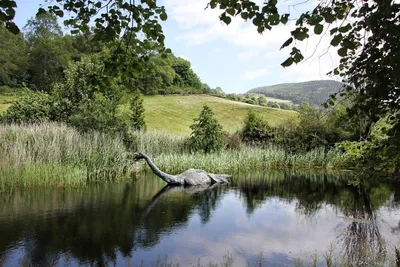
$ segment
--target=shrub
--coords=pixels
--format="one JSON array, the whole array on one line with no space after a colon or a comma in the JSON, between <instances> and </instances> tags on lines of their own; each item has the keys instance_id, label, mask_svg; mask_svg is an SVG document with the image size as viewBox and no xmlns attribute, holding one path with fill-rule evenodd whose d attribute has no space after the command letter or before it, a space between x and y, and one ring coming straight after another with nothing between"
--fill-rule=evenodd
<instances>
[{"instance_id":1,"label":"shrub","mask_svg":"<svg viewBox=\"0 0 400 267\"><path fill-rule=\"evenodd\" d=\"M27 122L32 123L48 121L52 120L52 97L46 93L38 92L27 92L24 96L15 102L6 112L2 117L2 121L7 122L17 122L15 123Z\"/></svg>"},{"instance_id":2,"label":"shrub","mask_svg":"<svg viewBox=\"0 0 400 267\"><path fill-rule=\"evenodd\" d=\"M261 145L266 143L271 140L274 136L273 132L273 128L258 115L254 111L250 110L247 115L245 120L243 129L241 133L244 141L249 144L256 144Z\"/></svg>"},{"instance_id":3,"label":"shrub","mask_svg":"<svg viewBox=\"0 0 400 267\"><path fill-rule=\"evenodd\" d=\"M195 119L193 124L189 127L192 129L192 133L189 142L191 149L195 151L202 150L206 153L218 151L222 149L223 145L223 133L221 124L213 117L213 112L211 108L205 105L198 118Z\"/></svg>"},{"instance_id":4,"label":"shrub","mask_svg":"<svg viewBox=\"0 0 400 267\"><path fill-rule=\"evenodd\" d=\"M126 132L128 122L117 116L117 110L118 104L110 100L100 93L96 93L92 99L86 99L82 101L79 107L77 112L70 119L70 123L75 127L83 131L95 130L101 132L115 133L120 132Z\"/></svg>"},{"instance_id":5,"label":"shrub","mask_svg":"<svg viewBox=\"0 0 400 267\"><path fill-rule=\"evenodd\" d=\"M143 100L141 94L139 90L136 90L133 95L130 102L130 109L132 113L130 120L131 120L131 125L133 129L137 131L144 130L146 129L146 125L144 119L144 111Z\"/></svg>"}]
</instances>

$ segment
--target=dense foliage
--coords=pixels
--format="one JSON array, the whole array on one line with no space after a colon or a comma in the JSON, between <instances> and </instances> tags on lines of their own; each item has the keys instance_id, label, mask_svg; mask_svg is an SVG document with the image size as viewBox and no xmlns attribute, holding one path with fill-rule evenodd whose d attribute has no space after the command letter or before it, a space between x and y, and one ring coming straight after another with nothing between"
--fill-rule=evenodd
<instances>
[{"instance_id":1,"label":"dense foliage","mask_svg":"<svg viewBox=\"0 0 400 267\"><path fill-rule=\"evenodd\" d=\"M222 127L218 121L213 117L213 111L208 106L204 106L198 118L195 119L194 122L190 127L192 130L190 141L189 139L190 148L195 151L201 150L205 152L205 153L214 152L221 150L223 146L223 135Z\"/></svg>"},{"instance_id":2,"label":"dense foliage","mask_svg":"<svg viewBox=\"0 0 400 267\"><path fill-rule=\"evenodd\" d=\"M135 91L130 101L130 111L132 112L131 117L131 123L133 130L139 131L147 129L146 128L146 124L144 120L144 111L143 100L140 92L138 91L139 90Z\"/></svg>"}]
</instances>

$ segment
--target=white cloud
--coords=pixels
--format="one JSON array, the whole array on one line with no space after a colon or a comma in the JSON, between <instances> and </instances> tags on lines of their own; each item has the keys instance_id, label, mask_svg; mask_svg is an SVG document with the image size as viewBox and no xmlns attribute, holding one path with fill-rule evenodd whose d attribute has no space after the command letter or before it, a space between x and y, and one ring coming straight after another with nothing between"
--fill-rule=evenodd
<instances>
[{"instance_id":1,"label":"white cloud","mask_svg":"<svg viewBox=\"0 0 400 267\"><path fill-rule=\"evenodd\" d=\"M254 58L259 55L259 51L257 50L247 50L245 51L239 52L237 56L240 61L247 61Z\"/></svg>"},{"instance_id":2,"label":"white cloud","mask_svg":"<svg viewBox=\"0 0 400 267\"><path fill-rule=\"evenodd\" d=\"M217 47L215 48L213 48L212 51L215 52L220 52L223 50L221 48Z\"/></svg>"},{"instance_id":3,"label":"white cloud","mask_svg":"<svg viewBox=\"0 0 400 267\"><path fill-rule=\"evenodd\" d=\"M263 68L264 69L258 69L247 71L242 74L242 78L246 80L252 80L256 78L261 77L267 74L268 73L267 69Z\"/></svg>"},{"instance_id":4,"label":"white cloud","mask_svg":"<svg viewBox=\"0 0 400 267\"><path fill-rule=\"evenodd\" d=\"M223 42L228 47L234 47L226 51L239 51L234 54L226 56L234 57L239 61L247 61L252 60L258 69L246 71L241 75L241 79L251 80L269 73L273 73L283 82L289 82L304 81L318 79L331 79L325 74L338 65L339 59L335 48L330 47L330 41L329 28L324 29L329 33L325 36L312 36L304 42L297 41L296 46L300 49L307 60L303 63L296 65L294 64L288 68L281 67L280 64L288 57L291 50L290 47L280 50L281 45L291 36L290 32L295 28L294 21L290 21L287 25L280 25L269 31L259 34L254 26L250 21L245 22L240 18L233 18L230 25L226 25L219 20L219 16L222 11L218 9L212 10L209 8L205 10L208 0L163 0L171 20L175 20L179 28L174 33L177 40L182 41L189 46L199 46L210 43L219 45ZM316 1L311 1L301 7L306 10L308 6L316 5ZM219 49L213 48L212 52L219 52ZM288 0L285 5L293 4ZM329 53L325 53L329 47Z\"/></svg>"}]
</instances>

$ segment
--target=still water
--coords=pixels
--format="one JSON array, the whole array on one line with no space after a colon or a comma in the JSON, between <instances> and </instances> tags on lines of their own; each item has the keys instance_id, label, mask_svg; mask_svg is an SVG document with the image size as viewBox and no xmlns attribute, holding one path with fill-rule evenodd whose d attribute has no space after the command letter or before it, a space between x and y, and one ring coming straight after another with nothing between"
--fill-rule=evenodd
<instances>
[{"instance_id":1,"label":"still water","mask_svg":"<svg viewBox=\"0 0 400 267\"><path fill-rule=\"evenodd\" d=\"M78 266L83 265L136 266L141 263L145 266L151 266L158 258L185 266L222 262L224 255L232 255L235 266L251 265L261 258L265 265L286 266L301 262L309 265L316 257L318 264L325 264L325 255L331 255L335 260L355 263L361 265L388 259L393 261L394 247L400 247L400 184L394 181L350 180L344 175L327 175L323 173L303 173L295 171L267 171L262 173L248 173L236 174L230 184L210 187L168 187L158 178L148 174L131 183L105 184L72 189L41 188L20 190L0 194L0 266Z\"/></svg>"}]
</instances>

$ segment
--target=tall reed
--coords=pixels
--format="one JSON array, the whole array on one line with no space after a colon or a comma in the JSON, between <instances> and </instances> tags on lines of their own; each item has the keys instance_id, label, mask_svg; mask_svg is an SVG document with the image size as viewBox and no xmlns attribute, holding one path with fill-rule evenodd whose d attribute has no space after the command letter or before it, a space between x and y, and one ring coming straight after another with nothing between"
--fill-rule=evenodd
<instances>
[{"instance_id":1,"label":"tall reed","mask_svg":"<svg viewBox=\"0 0 400 267\"><path fill-rule=\"evenodd\" d=\"M319 148L305 153L295 154L289 153L279 147L271 145L264 148L251 147L243 145L238 146L238 149L226 149L220 152L208 154L191 152L185 137L172 137L165 134L152 132L137 132L133 134L134 151L128 151L123 142L123 138L95 132L87 133L81 133L74 129L63 124L49 123L38 124L14 125L0 124L0 191L7 187L37 185L63 186L68 185L80 185L90 181L105 181L126 178L134 169L138 171L148 168L144 162L133 164L131 156L133 152L138 151L147 153L161 169L167 172L176 173L192 168L198 168L213 172L233 172L268 168L307 167L333 168L339 166L343 160L342 154L339 150Z\"/></svg>"},{"instance_id":2,"label":"tall reed","mask_svg":"<svg viewBox=\"0 0 400 267\"><path fill-rule=\"evenodd\" d=\"M342 153L337 150L316 149L306 153L298 154L291 154L275 146L270 146L264 149L258 148L245 147L239 150L224 150L218 153L207 154L201 153L164 153L153 155L153 159L156 165L167 172L175 173L183 171L189 168L197 168L206 170L212 172L233 172L269 168L275 168L298 167L311 168L315 167L324 168L333 168L339 166L342 162Z\"/></svg>"},{"instance_id":3,"label":"tall reed","mask_svg":"<svg viewBox=\"0 0 400 267\"><path fill-rule=\"evenodd\" d=\"M48 123L43 124L15 125L0 124L0 187L15 185L25 186L30 185L76 185L89 181L116 179L131 172L132 164L121 138L95 132L83 134L72 128L62 124Z\"/></svg>"}]
</instances>

